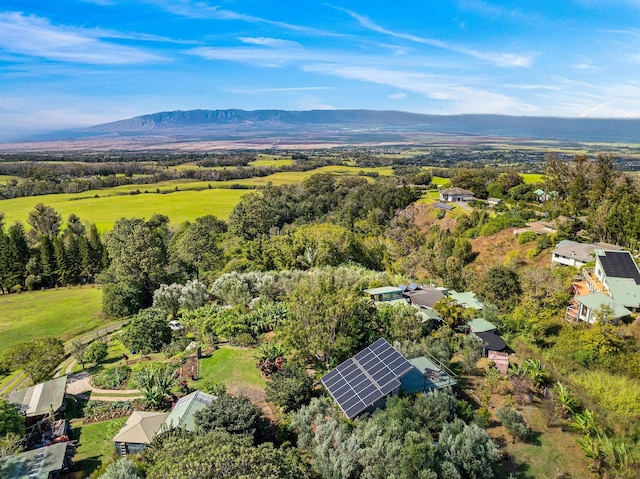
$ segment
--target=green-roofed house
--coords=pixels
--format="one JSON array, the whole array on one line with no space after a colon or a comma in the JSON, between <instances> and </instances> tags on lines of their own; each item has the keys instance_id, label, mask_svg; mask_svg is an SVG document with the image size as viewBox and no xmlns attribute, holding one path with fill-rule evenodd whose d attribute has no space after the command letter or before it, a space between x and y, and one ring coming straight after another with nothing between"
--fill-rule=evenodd
<instances>
[{"instance_id":1,"label":"green-roofed house","mask_svg":"<svg viewBox=\"0 0 640 479\"><path fill-rule=\"evenodd\" d=\"M45 447L24 452L10 456L0 469L0 476L4 479L60 479L72 466L73 447L68 447L70 443L64 442L50 445Z\"/></svg>"},{"instance_id":2,"label":"green-roofed house","mask_svg":"<svg viewBox=\"0 0 640 479\"><path fill-rule=\"evenodd\" d=\"M491 323L483 318L477 318L470 320L467 324L469 327L471 333L476 333L493 332L496 330L496 326Z\"/></svg>"},{"instance_id":3,"label":"green-roofed house","mask_svg":"<svg viewBox=\"0 0 640 479\"><path fill-rule=\"evenodd\" d=\"M483 305L476 297L475 293L471 292L464 292L460 293L453 290L449 290L448 296L456 301L456 303L466 308L470 308L478 310L483 310Z\"/></svg>"},{"instance_id":4,"label":"green-roofed house","mask_svg":"<svg viewBox=\"0 0 640 479\"><path fill-rule=\"evenodd\" d=\"M400 379L401 384L400 391L407 394L426 392L436 389L440 389L453 386L457 384L457 375L430 354L424 356L408 359L413 368Z\"/></svg>"},{"instance_id":5,"label":"green-roofed house","mask_svg":"<svg viewBox=\"0 0 640 479\"><path fill-rule=\"evenodd\" d=\"M28 388L11 392L8 397L9 403L16 404L27 418L27 425L33 424L43 417L53 413L54 415L64 410L64 399L66 388L67 376L62 376L43 383L37 384Z\"/></svg>"},{"instance_id":6,"label":"green-roofed house","mask_svg":"<svg viewBox=\"0 0 640 479\"><path fill-rule=\"evenodd\" d=\"M386 286L382 287L372 288L364 290L365 293L368 294L371 300L377 303L381 303L382 302L387 303L391 302L392 303L401 302L406 304L407 300L403 296L402 294L404 290L402 288L391 286Z\"/></svg>"},{"instance_id":7,"label":"green-roofed house","mask_svg":"<svg viewBox=\"0 0 640 479\"><path fill-rule=\"evenodd\" d=\"M617 321L627 317L631 314L630 310L619 304L605 294L598 292L576 297L575 300L578 304L577 309L577 319L592 324L598 320L598 315L604 308L608 308L611 313L611 320Z\"/></svg>"},{"instance_id":8,"label":"green-roofed house","mask_svg":"<svg viewBox=\"0 0 640 479\"><path fill-rule=\"evenodd\" d=\"M179 399L169 414L160 428L160 432L164 432L174 428L181 428L190 431L195 430L195 414L208 406L216 399L215 396L199 391L196 391Z\"/></svg>"}]
</instances>

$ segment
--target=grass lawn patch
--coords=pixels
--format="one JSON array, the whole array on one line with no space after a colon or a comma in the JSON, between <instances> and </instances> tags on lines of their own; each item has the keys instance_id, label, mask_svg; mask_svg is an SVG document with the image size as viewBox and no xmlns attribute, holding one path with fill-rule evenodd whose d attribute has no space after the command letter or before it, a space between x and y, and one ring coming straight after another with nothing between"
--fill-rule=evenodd
<instances>
[{"instance_id":1,"label":"grass lawn patch","mask_svg":"<svg viewBox=\"0 0 640 479\"><path fill-rule=\"evenodd\" d=\"M290 159L285 159L260 155L258 155L258 159L254 161L247 163L251 166L258 167L265 167L269 166L278 167L287 166L293 163L296 160Z\"/></svg>"},{"instance_id":2,"label":"grass lawn patch","mask_svg":"<svg viewBox=\"0 0 640 479\"><path fill-rule=\"evenodd\" d=\"M74 462L80 467L84 474L82 477L86 477L105 463L110 462L115 456L115 448L113 439L125 422L126 417L84 425L80 421L72 423L74 438L80 439L74 458Z\"/></svg>"},{"instance_id":3,"label":"grass lawn patch","mask_svg":"<svg viewBox=\"0 0 640 479\"><path fill-rule=\"evenodd\" d=\"M450 182L450 178L447 178L435 176L432 179L432 183L433 183L439 187L441 187L446 184Z\"/></svg>"},{"instance_id":4,"label":"grass lawn patch","mask_svg":"<svg viewBox=\"0 0 640 479\"><path fill-rule=\"evenodd\" d=\"M72 287L37 291L6 295L0 295L0 354L4 352L10 345L42 336L52 336L67 340L82 334L106 325L101 312L102 290L92 287Z\"/></svg>"},{"instance_id":5,"label":"grass lawn patch","mask_svg":"<svg viewBox=\"0 0 640 479\"><path fill-rule=\"evenodd\" d=\"M204 380L222 383L228 387L235 386L249 386L261 389L265 389L265 382L255 365L257 361L255 357L255 349L243 349L224 346L214 352L208 357L202 359L200 363L200 379L194 382L194 387L197 387Z\"/></svg>"}]
</instances>

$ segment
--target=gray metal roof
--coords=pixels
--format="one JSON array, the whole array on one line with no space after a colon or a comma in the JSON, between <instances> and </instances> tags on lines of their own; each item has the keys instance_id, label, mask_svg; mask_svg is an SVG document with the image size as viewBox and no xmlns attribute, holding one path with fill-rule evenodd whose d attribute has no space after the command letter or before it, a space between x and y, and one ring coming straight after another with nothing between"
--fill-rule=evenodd
<instances>
[{"instance_id":1,"label":"gray metal roof","mask_svg":"<svg viewBox=\"0 0 640 479\"><path fill-rule=\"evenodd\" d=\"M21 410L25 413L27 417L38 416L57 411L63 406L66 387L67 376L62 376L52 380L32 386L26 389L11 392L8 397L10 403L19 405Z\"/></svg>"},{"instance_id":2,"label":"gray metal roof","mask_svg":"<svg viewBox=\"0 0 640 479\"><path fill-rule=\"evenodd\" d=\"M57 443L46 447L20 453L9 457L1 470L3 479L48 479L51 472L61 471L65 466L65 459L67 448L67 443Z\"/></svg>"}]
</instances>

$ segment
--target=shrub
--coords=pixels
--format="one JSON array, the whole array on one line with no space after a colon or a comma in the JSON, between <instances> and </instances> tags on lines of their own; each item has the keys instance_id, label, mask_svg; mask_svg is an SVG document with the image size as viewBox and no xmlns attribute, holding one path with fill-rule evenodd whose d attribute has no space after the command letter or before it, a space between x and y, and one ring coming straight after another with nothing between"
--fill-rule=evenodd
<instances>
[{"instance_id":1,"label":"shrub","mask_svg":"<svg viewBox=\"0 0 640 479\"><path fill-rule=\"evenodd\" d=\"M241 333L233 338L232 344L239 347L248 347L252 346L256 344L256 339L249 333Z\"/></svg>"},{"instance_id":2,"label":"shrub","mask_svg":"<svg viewBox=\"0 0 640 479\"><path fill-rule=\"evenodd\" d=\"M536 240L538 236L535 232L531 231L527 231L518 235L518 244L526 244L531 242L536 241Z\"/></svg>"},{"instance_id":3,"label":"shrub","mask_svg":"<svg viewBox=\"0 0 640 479\"><path fill-rule=\"evenodd\" d=\"M530 436L531 432L525 423L523 415L514 408L507 407L505 408L500 408L497 413L499 420L513 438L514 442L518 440L526 441Z\"/></svg>"},{"instance_id":4,"label":"shrub","mask_svg":"<svg viewBox=\"0 0 640 479\"><path fill-rule=\"evenodd\" d=\"M91 383L94 387L102 389L125 389L131 374L131 369L127 366L114 366L116 367L106 368L102 371L91 378Z\"/></svg>"},{"instance_id":5,"label":"shrub","mask_svg":"<svg viewBox=\"0 0 640 479\"><path fill-rule=\"evenodd\" d=\"M102 341L95 341L89 345L84 355L84 361L97 364L101 363L108 355L108 347L106 342Z\"/></svg>"},{"instance_id":6,"label":"shrub","mask_svg":"<svg viewBox=\"0 0 640 479\"><path fill-rule=\"evenodd\" d=\"M303 368L288 365L272 374L272 380L266 384L266 400L274 403L285 412L294 411L310 401L312 393L313 380Z\"/></svg>"}]
</instances>

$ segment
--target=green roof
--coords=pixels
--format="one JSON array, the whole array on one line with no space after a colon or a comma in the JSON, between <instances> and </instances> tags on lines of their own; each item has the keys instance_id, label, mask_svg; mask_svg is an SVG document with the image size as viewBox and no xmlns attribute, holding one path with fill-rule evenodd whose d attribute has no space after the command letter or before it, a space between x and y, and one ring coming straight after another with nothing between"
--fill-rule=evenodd
<instances>
[{"instance_id":1,"label":"green roof","mask_svg":"<svg viewBox=\"0 0 640 479\"><path fill-rule=\"evenodd\" d=\"M416 314L421 317L421 322L423 323L427 322L431 320L442 320L442 318L437 311L434 310L429 308L419 308Z\"/></svg>"},{"instance_id":2,"label":"green roof","mask_svg":"<svg viewBox=\"0 0 640 479\"><path fill-rule=\"evenodd\" d=\"M65 459L67 448L67 443L58 443L42 448L36 449L10 456L2 468L2 477L6 479L48 479L50 473L62 470L65 466Z\"/></svg>"},{"instance_id":3,"label":"green roof","mask_svg":"<svg viewBox=\"0 0 640 479\"><path fill-rule=\"evenodd\" d=\"M200 391L195 392L180 398L165 420L159 432L163 432L173 428L182 428L192 432L195 428L195 422L194 417L196 413L210 405L216 398L213 396Z\"/></svg>"},{"instance_id":4,"label":"green roof","mask_svg":"<svg viewBox=\"0 0 640 479\"><path fill-rule=\"evenodd\" d=\"M385 287L381 287L369 289L364 290L365 293L372 295L384 294L393 293L402 293L403 290L397 287L391 286L383 286Z\"/></svg>"},{"instance_id":5,"label":"green roof","mask_svg":"<svg viewBox=\"0 0 640 479\"><path fill-rule=\"evenodd\" d=\"M613 313L613 318L616 319L622 318L630 315L631 311L626 308L612 299L604 293L594 293L576 297L576 301L593 311L598 311L603 306L607 306L611 308Z\"/></svg>"},{"instance_id":6,"label":"green roof","mask_svg":"<svg viewBox=\"0 0 640 479\"><path fill-rule=\"evenodd\" d=\"M468 324L472 332L483 332L494 331L497 327L483 318L476 318L469 321Z\"/></svg>"},{"instance_id":7,"label":"green roof","mask_svg":"<svg viewBox=\"0 0 640 479\"><path fill-rule=\"evenodd\" d=\"M47 414L52 411L57 411L63 406L66 387L67 376L62 376L52 380L32 386L28 388L10 393L8 397L9 402L20 406L21 410L25 413L27 417L38 416Z\"/></svg>"},{"instance_id":8,"label":"green roof","mask_svg":"<svg viewBox=\"0 0 640 479\"><path fill-rule=\"evenodd\" d=\"M451 298L455 300L458 304L466 306L473 309L480 310L483 308L483 304L476 299L475 293L471 292L465 292L459 293L451 289L448 294Z\"/></svg>"}]
</instances>

